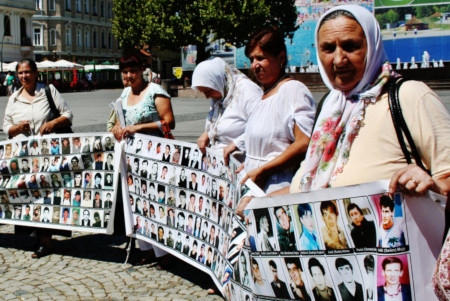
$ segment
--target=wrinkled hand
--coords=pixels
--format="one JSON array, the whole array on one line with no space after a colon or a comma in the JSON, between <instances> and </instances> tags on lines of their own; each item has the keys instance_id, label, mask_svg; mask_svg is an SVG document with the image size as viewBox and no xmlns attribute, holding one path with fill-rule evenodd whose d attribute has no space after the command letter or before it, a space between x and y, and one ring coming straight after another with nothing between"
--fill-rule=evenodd
<instances>
[{"instance_id":1,"label":"wrinkled hand","mask_svg":"<svg viewBox=\"0 0 450 301\"><path fill-rule=\"evenodd\" d=\"M410 164L407 166L402 168L395 173L392 177L389 184L389 193L392 194L396 192L397 188L401 191L407 194L412 195L420 195L424 194L427 190L431 189L436 191L435 183L431 176L418 166L415 164Z\"/></svg>"},{"instance_id":2,"label":"wrinkled hand","mask_svg":"<svg viewBox=\"0 0 450 301\"><path fill-rule=\"evenodd\" d=\"M228 166L229 164L229 157L237 148L233 141L229 145L224 148L223 153L225 166Z\"/></svg>"},{"instance_id":3,"label":"wrinkled hand","mask_svg":"<svg viewBox=\"0 0 450 301\"><path fill-rule=\"evenodd\" d=\"M29 121L20 121L17 125L19 133L24 133L22 134L29 135L31 133L31 129L30 126Z\"/></svg>"},{"instance_id":4,"label":"wrinkled hand","mask_svg":"<svg viewBox=\"0 0 450 301\"><path fill-rule=\"evenodd\" d=\"M265 177L261 168L261 167L257 168L256 168L247 173L245 177L241 180L241 184L243 184L249 179L251 180L260 187L263 187L264 185Z\"/></svg>"},{"instance_id":5,"label":"wrinkled hand","mask_svg":"<svg viewBox=\"0 0 450 301\"><path fill-rule=\"evenodd\" d=\"M131 136L137 132L138 130L136 125L131 125L133 126L125 126L127 127L123 128L122 133L122 138L127 138L125 137Z\"/></svg>"},{"instance_id":6,"label":"wrinkled hand","mask_svg":"<svg viewBox=\"0 0 450 301\"><path fill-rule=\"evenodd\" d=\"M203 132L199 137L197 140L197 144L201 152L204 154L206 153L206 148L209 144L209 138L207 132Z\"/></svg>"},{"instance_id":7,"label":"wrinkled hand","mask_svg":"<svg viewBox=\"0 0 450 301\"><path fill-rule=\"evenodd\" d=\"M241 198L236 209L236 214L243 219L244 219L244 211L247 206L251 201L254 197L252 196L245 196Z\"/></svg>"},{"instance_id":8,"label":"wrinkled hand","mask_svg":"<svg viewBox=\"0 0 450 301\"><path fill-rule=\"evenodd\" d=\"M122 134L123 130L122 129L120 126L121 125L116 125L112 128L111 128L110 132L113 133L114 136L116 140L120 142L122 139Z\"/></svg>"},{"instance_id":9,"label":"wrinkled hand","mask_svg":"<svg viewBox=\"0 0 450 301\"><path fill-rule=\"evenodd\" d=\"M40 127L39 133L40 131L40 135L44 135L49 134L54 132L55 125L54 121L50 121L45 123Z\"/></svg>"}]
</instances>

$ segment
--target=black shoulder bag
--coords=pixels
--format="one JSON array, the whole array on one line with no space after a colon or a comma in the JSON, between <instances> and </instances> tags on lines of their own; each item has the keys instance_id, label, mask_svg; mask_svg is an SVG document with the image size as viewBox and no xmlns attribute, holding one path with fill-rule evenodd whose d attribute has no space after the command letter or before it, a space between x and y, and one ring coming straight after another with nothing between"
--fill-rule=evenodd
<instances>
[{"instance_id":1,"label":"black shoulder bag","mask_svg":"<svg viewBox=\"0 0 450 301\"><path fill-rule=\"evenodd\" d=\"M45 89L46 96L50 107L51 112L51 116L50 120L53 120L61 116L61 115L54 102L49 86L46 86ZM73 133L73 129L69 126L65 126L61 127L57 126L55 129L55 133L63 134L64 133Z\"/></svg>"},{"instance_id":2,"label":"black shoulder bag","mask_svg":"<svg viewBox=\"0 0 450 301\"><path fill-rule=\"evenodd\" d=\"M408 164L412 163L411 157L413 157L416 165L417 165L429 174L431 175L431 172L424 166L416 147L410 132L403 116L402 111L399 100L399 91L400 87L405 80L405 79L401 77L396 79L390 80L389 85L388 97L391 115L394 126L399 143L403 153L406 159ZM411 151L409 153L405 141L405 137L408 142Z\"/></svg>"}]
</instances>

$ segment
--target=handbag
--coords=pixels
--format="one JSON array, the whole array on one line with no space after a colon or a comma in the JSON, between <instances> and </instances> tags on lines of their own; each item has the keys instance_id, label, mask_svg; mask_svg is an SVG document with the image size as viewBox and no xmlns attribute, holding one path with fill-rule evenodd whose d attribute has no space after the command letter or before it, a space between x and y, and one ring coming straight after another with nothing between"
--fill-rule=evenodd
<instances>
[{"instance_id":1,"label":"handbag","mask_svg":"<svg viewBox=\"0 0 450 301\"><path fill-rule=\"evenodd\" d=\"M54 102L49 86L45 86L45 91L46 95L50 108L51 112L51 116L50 120L53 120L61 116L61 115ZM55 129L55 133L63 134L66 133L73 133L73 129L69 126L65 126L63 127L56 127Z\"/></svg>"}]
</instances>

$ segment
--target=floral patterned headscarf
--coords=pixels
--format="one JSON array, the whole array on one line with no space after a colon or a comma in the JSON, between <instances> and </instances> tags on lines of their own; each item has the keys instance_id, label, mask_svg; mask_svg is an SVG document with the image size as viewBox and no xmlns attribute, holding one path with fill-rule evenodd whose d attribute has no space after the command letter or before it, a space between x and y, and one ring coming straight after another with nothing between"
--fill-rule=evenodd
<instances>
[{"instance_id":1,"label":"floral patterned headscarf","mask_svg":"<svg viewBox=\"0 0 450 301\"><path fill-rule=\"evenodd\" d=\"M343 5L332 8L321 17L316 28L315 37L315 42L318 46L318 33L320 25L325 17L334 11L341 10L350 12L363 29L367 43L366 65L364 75L360 82L347 94L334 88L330 80L327 76L318 54L317 55L320 73L325 84L331 91L325 100L313 131L303 168L304 172L301 177L300 190L305 191L315 190L330 187L337 174L341 172L348 160L351 146L358 132L364 118L365 106L371 102L375 102L388 78L395 74L388 70L382 73L382 66L386 58L379 26L373 14L363 7L356 5Z\"/></svg>"}]
</instances>

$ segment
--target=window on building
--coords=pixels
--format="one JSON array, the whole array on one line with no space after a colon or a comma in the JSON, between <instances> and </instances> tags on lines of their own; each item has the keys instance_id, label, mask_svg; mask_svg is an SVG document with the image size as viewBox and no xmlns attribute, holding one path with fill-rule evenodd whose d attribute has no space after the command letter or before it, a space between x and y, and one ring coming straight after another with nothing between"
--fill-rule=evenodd
<instances>
[{"instance_id":1,"label":"window on building","mask_svg":"<svg viewBox=\"0 0 450 301\"><path fill-rule=\"evenodd\" d=\"M71 0L67 0L65 1L66 7L66 11L71 11Z\"/></svg>"},{"instance_id":2,"label":"window on building","mask_svg":"<svg viewBox=\"0 0 450 301\"><path fill-rule=\"evenodd\" d=\"M81 0L76 0L75 5L76 3L76 11L79 13L83 12L82 11L82 9Z\"/></svg>"},{"instance_id":3,"label":"window on building","mask_svg":"<svg viewBox=\"0 0 450 301\"><path fill-rule=\"evenodd\" d=\"M112 4L109 2L108 1L107 8L107 17L111 19L112 17Z\"/></svg>"},{"instance_id":4,"label":"window on building","mask_svg":"<svg viewBox=\"0 0 450 301\"><path fill-rule=\"evenodd\" d=\"M76 33L77 47L82 47L82 33L81 29L77 29Z\"/></svg>"},{"instance_id":5,"label":"window on building","mask_svg":"<svg viewBox=\"0 0 450 301\"><path fill-rule=\"evenodd\" d=\"M101 47L102 49L106 49L106 36L105 32L102 32L101 35Z\"/></svg>"},{"instance_id":6,"label":"window on building","mask_svg":"<svg viewBox=\"0 0 450 301\"><path fill-rule=\"evenodd\" d=\"M112 34L110 33L108 33L108 49L112 49Z\"/></svg>"},{"instance_id":7,"label":"window on building","mask_svg":"<svg viewBox=\"0 0 450 301\"><path fill-rule=\"evenodd\" d=\"M94 16L97 16L97 4L96 0L92 0L92 11Z\"/></svg>"},{"instance_id":8,"label":"window on building","mask_svg":"<svg viewBox=\"0 0 450 301\"><path fill-rule=\"evenodd\" d=\"M95 30L93 31L93 35L92 42L93 48L97 48L98 46L97 41L98 43L97 38L97 31Z\"/></svg>"},{"instance_id":9,"label":"window on building","mask_svg":"<svg viewBox=\"0 0 450 301\"><path fill-rule=\"evenodd\" d=\"M65 36L66 46L71 46L72 44L71 28L69 26L67 29L66 27L66 32Z\"/></svg>"},{"instance_id":10,"label":"window on building","mask_svg":"<svg viewBox=\"0 0 450 301\"><path fill-rule=\"evenodd\" d=\"M106 16L104 14L104 2L102 1L100 1L100 16L102 17Z\"/></svg>"},{"instance_id":11,"label":"window on building","mask_svg":"<svg viewBox=\"0 0 450 301\"><path fill-rule=\"evenodd\" d=\"M56 29L50 29L49 33L50 45L52 46L56 46L57 42L57 33Z\"/></svg>"},{"instance_id":12,"label":"window on building","mask_svg":"<svg viewBox=\"0 0 450 301\"><path fill-rule=\"evenodd\" d=\"M90 48L90 33L88 29L86 29L85 32L85 46L86 48Z\"/></svg>"},{"instance_id":13,"label":"window on building","mask_svg":"<svg viewBox=\"0 0 450 301\"><path fill-rule=\"evenodd\" d=\"M40 27L34 27L33 30L33 42L34 46L41 46L43 45L42 40L42 28Z\"/></svg>"},{"instance_id":14,"label":"window on building","mask_svg":"<svg viewBox=\"0 0 450 301\"><path fill-rule=\"evenodd\" d=\"M48 0L48 10L51 11L56 11L56 7L55 0Z\"/></svg>"},{"instance_id":15,"label":"window on building","mask_svg":"<svg viewBox=\"0 0 450 301\"><path fill-rule=\"evenodd\" d=\"M4 19L4 36L11 36L11 27L10 20L9 16L5 16Z\"/></svg>"},{"instance_id":16,"label":"window on building","mask_svg":"<svg viewBox=\"0 0 450 301\"><path fill-rule=\"evenodd\" d=\"M36 0L36 10L42 10L42 0Z\"/></svg>"},{"instance_id":17,"label":"window on building","mask_svg":"<svg viewBox=\"0 0 450 301\"><path fill-rule=\"evenodd\" d=\"M88 14L89 12L89 0L85 0L84 5L85 3L84 7L85 9L85 13Z\"/></svg>"}]
</instances>

